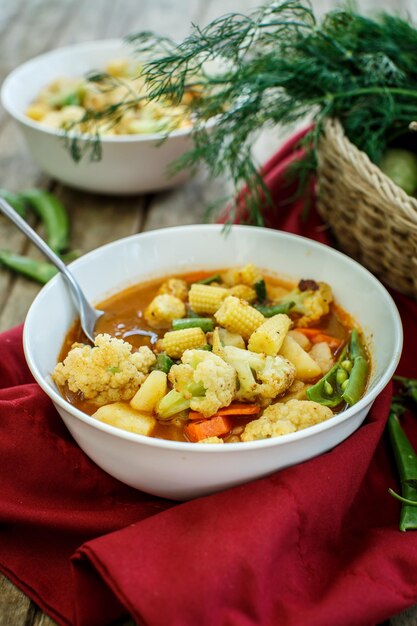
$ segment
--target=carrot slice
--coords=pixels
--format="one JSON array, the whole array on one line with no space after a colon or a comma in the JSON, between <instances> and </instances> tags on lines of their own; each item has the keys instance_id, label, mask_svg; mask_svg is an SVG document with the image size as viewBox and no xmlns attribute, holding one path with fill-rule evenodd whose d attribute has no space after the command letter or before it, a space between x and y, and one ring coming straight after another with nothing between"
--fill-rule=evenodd
<instances>
[{"instance_id":1,"label":"carrot slice","mask_svg":"<svg viewBox=\"0 0 417 626\"><path fill-rule=\"evenodd\" d=\"M324 342L328 344L331 349L336 350L342 345L343 341L343 340L337 338L323 333L322 334L318 334L313 338L311 338L312 343L317 343Z\"/></svg>"},{"instance_id":2,"label":"carrot slice","mask_svg":"<svg viewBox=\"0 0 417 626\"><path fill-rule=\"evenodd\" d=\"M220 437L227 434L231 431L232 425L231 420L224 416L215 416L213 417L196 422L192 422L186 425L184 429L187 438L192 442L197 442L210 437Z\"/></svg>"},{"instance_id":3,"label":"carrot slice","mask_svg":"<svg viewBox=\"0 0 417 626\"><path fill-rule=\"evenodd\" d=\"M237 402L229 405L218 410L212 417L220 415L257 415L261 410L259 406L255 404L237 403ZM204 415L197 411L190 411L187 417L191 420L201 420L205 419Z\"/></svg>"},{"instance_id":4,"label":"carrot slice","mask_svg":"<svg viewBox=\"0 0 417 626\"><path fill-rule=\"evenodd\" d=\"M304 334L306 336L310 338L315 336L318 334L323 334L323 330L321 329L309 327L296 327L295 330L300 332Z\"/></svg>"}]
</instances>

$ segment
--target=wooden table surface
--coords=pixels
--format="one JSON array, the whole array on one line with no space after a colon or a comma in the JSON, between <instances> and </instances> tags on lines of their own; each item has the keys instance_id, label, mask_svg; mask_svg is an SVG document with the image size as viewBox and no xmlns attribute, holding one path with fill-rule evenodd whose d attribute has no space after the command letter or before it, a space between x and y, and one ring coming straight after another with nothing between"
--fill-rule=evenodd
<instances>
[{"instance_id":1,"label":"wooden table surface","mask_svg":"<svg viewBox=\"0 0 417 626\"><path fill-rule=\"evenodd\" d=\"M0 23L0 83L13 68L30 58L50 49L77 42L123 36L136 31L149 29L181 39L188 33L192 22L202 25L215 17L231 11L248 12L260 4L256 0L94 0L1 0ZM29 156L24 142L13 122L4 110L0 108L0 186L16 192L31 187L41 187L54 192L68 208L71 222L71 246L84 253L110 241L135 233L162 227L203 222L206 206L228 186L227 180L210 181L201 173L183 186L171 191L140 196L120 197L93 195L68 188L49 178L38 169ZM0 332L22 322L31 303L40 288L37 284L0 269ZM50 626L55 623L44 614L21 592L4 577L0 577L0 626ZM38 258L42 257L16 228L0 217L0 247ZM258 159L262 162L272 154L284 137L281 131L277 130L262 136L255 146ZM361 9L390 8L413 11L413 0L388 0L384 3L377 0L367 0L358 2ZM411 609L390 620L391 626L417 625L417 610ZM318 0L313 4L320 13L333 6L332 0ZM130 619L122 624L134 624ZM39 226L33 219L32 225Z\"/></svg>"}]
</instances>

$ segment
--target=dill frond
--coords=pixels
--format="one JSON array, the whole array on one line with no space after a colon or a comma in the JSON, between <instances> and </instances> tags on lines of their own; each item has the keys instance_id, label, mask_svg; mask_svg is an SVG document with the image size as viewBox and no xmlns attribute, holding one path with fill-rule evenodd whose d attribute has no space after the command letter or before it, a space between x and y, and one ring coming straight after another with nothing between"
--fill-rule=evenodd
<instances>
[{"instance_id":1,"label":"dill frond","mask_svg":"<svg viewBox=\"0 0 417 626\"><path fill-rule=\"evenodd\" d=\"M290 0L274 0L247 16L233 13L220 17L203 28L194 26L190 35L179 44L150 32L140 33L129 37L139 58L148 58L144 65L148 99L168 98L180 103L186 88L192 86L201 92L189 107L194 121L193 129L194 148L178 161L176 167L193 167L204 161L213 177L227 173L237 191L243 188L248 222L263 224L261 206L269 198L252 153L253 138L260 129L282 125L292 125L309 117L315 124L305 141L308 148L305 159L297 165L298 176L306 181L316 165L316 149L325 118L334 117L340 120L349 139L377 164L392 138L405 133L416 116L417 106L417 29L399 17L383 13L374 18L365 17L348 8L330 11L318 22L309 2ZM237 194L236 204L242 196Z\"/></svg>"}]
</instances>

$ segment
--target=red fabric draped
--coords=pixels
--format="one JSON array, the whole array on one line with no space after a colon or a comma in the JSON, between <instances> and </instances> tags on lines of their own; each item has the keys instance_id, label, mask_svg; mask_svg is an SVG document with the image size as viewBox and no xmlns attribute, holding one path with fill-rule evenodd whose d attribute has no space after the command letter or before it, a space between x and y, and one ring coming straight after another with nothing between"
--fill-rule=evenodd
<instances>
[{"instance_id":1,"label":"red fabric draped","mask_svg":"<svg viewBox=\"0 0 417 626\"><path fill-rule=\"evenodd\" d=\"M398 526L400 504L386 492L389 486L398 488L396 473L384 428L391 398L390 386L379 396L363 426L335 449L314 459L264 478L223 492L184 503L176 503L127 488L94 465L75 444L52 405L30 375L23 357L20 326L0 335L0 489L1 570L61 625L103 626L128 612L138 623L153 626L255 626L306 626L362 626L376 624L417 602L417 532L400 533ZM303 202L284 202L290 191L284 180L285 169L294 157L294 142L288 143L263 169L276 210L270 213L271 226L326 242L326 232L312 207L307 222L300 220ZM404 326L405 346L398 373L417 378L417 305L413 300L394 293ZM417 423L408 415L403 420L412 441L417 447Z\"/></svg>"}]
</instances>

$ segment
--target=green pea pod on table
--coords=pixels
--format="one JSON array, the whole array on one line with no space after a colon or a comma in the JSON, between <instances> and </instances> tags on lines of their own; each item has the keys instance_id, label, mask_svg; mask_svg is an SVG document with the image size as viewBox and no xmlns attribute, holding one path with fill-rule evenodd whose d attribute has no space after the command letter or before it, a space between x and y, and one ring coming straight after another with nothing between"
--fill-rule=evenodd
<instances>
[{"instance_id":1,"label":"green pea pod on table","mask_svg":"<svg viewBox=\"0 0 417 626\"><path fill-rule=\"evenodd\" d=\"M69 247L69 221L66 209L56 196L44 190L36 189L30 189L22 192L21 197L25 200L38 216L41 220L45 227L47 242L50 247L59 255Z\"/></svg>"},{"instance_id":2,"label":"green pea pod on table","mask_svg":"<svg viewBox=\"0 0 417 626\"><path fill-rule=\"evenodd\" d=\"M24 200L21 195L11 192L6 189L0 189L0 198L2 198L11 205L20 216L24 218L26 215L26 204Z\"/></svg>"},{"instance_id":3,"label":"green pea pod on table","mask_svg":"<svg viewBox=\"0 0 417 626\"><path fill-rule=\"evenodd\" d=\"M4 250L0 250L0 264L7 268L42 284L46 284L57 272L57 268L50 263L36 260Z\"/></svg>"},{"instance_id":4,"label":"green pea pod on table","mask_svg":"<svg viewBox=\"0 0 417 626\"><path fill-rule=\"evenodd\" d=\"M390 494L402 502L399 527L401 531L417 529L417 455L400 424L399 417L405 410L405 406L400 401L396 403L395 398L392 402L387 424L388 431L393 452L401 483L401 496L389 488Z\"/></svg>"}]
</instances>

